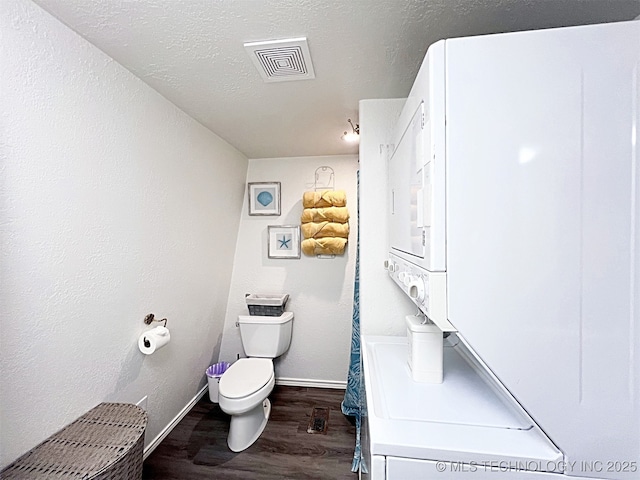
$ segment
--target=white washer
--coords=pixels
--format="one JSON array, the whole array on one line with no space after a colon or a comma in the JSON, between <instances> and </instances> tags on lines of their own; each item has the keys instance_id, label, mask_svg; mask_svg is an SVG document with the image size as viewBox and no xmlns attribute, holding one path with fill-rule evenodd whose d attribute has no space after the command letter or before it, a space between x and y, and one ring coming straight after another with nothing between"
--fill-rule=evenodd
<instances>
[{"instance_id":1,"label":"white washer","mask_svg":"<svg viewBox=\"0 0 640 480\"><path fill-rule=\"evenodd\" d=\"M559 479L576 478L567 475L562 454L525 412L510 399L488 376L457 335L453 334L445 340L444 382L440 385L413 382L407 361L408 347L406 337L363 336L362 351L367 409L363 429L363 445L364 463L368 473L362 476L374 480L403 480L433 478L441 479L456 478L463 473L474 478L504 478L507 471L510 478L543 479Z\"/></svg>"}]
</instances>

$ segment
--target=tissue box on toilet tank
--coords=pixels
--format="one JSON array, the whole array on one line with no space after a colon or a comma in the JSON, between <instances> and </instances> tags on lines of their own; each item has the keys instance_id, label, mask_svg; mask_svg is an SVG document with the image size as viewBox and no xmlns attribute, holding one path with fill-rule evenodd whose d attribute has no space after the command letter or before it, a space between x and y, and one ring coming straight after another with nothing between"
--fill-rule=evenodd
<instances>
[{"instance_id":1,"label":"tissue box on toilet tank","mask_svg":"<svg viewBox=\"0 0 640 480\"><path fill-rule=\"evenodd\" d=\"M430 383L442 383L443 379L443 333L438 326L432 323L423 323L425 317L413 316L406 316L408 347L408 362L413 380L417 382Z\"/></svg>"},{"instance_id":2,"label":"tissue box on toilet tank","mask_svg":"<svg viewBox=\"0 0 640 480\"><path fill-rule=\"evenodd\" d=\"M289 297L288 294L273 295L267 294L247 294L245 298L249 310L249 314L253 316L279 316L283 314Z\"/></svg>"}]
</instances>

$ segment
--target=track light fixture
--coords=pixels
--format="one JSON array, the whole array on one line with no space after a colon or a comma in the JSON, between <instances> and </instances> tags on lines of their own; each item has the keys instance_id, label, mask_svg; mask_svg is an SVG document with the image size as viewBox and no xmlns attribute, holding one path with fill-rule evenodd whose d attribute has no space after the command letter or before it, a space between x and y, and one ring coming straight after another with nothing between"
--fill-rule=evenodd
<instances>
[{"instance_id":1,"label":"track light fixture","mask_svg":"<svg viewBox=\"0 0 640 480\"><path fill-rule=\"evenodd\" d=\"M342 140L352 143L355 143L359 141L359 124L354 125L351 120L352 119L348 119L348 123L349 123L352 129L352 132L347 132L346 130L342 136L341 135Z\"/></svg>"}]
</instances>

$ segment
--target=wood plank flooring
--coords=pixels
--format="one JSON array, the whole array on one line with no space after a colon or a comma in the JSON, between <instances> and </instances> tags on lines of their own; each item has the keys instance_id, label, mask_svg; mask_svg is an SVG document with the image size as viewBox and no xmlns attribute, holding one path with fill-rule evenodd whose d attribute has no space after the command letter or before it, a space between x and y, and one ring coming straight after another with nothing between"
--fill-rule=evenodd
<instances>
[{"instance_id":1,"label":"wood plank flooring","mask_svg":"<svg viewBox=\"0 0 640 480\"><path fill-rule=\"evenodd\" d=\"M355 440L355 428L341 412L340 405L344 395L344 390L298 387L276 386L270 397L272 406L271 415L266 428L259 439L248 449L239 453L230 452L226 443L229 425L229 417L210 401L207 393L144 462L143 480L156 480L252 479L260 480L307 479L357 480L358 474L350 472ZM314 406L329 409L329 417L326 433L306 433Z\"/></svg>"}]
</instances>

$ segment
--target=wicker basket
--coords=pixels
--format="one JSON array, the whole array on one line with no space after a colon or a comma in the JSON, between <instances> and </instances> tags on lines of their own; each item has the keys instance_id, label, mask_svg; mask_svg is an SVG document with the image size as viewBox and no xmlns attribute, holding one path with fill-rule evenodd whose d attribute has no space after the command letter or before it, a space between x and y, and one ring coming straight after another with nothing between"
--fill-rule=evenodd
<instances>
[{"instance_id":1,"label":"wicker basket","mask_svg":"<svg viewBox=\"0 0 640 480\"><path fill-rule=\"evenodd\" d=\"M142 479L144 437L147 421L146 412L133 404L102 403L91 410L19 458L0 473L1 479L54 479L67 478L74 479L119 480Z\"/></svg>"},{"instance_id":2,"label":"wicker basket","mask_svg":"<svg viewBox=\"0 0 640 480\"><path fill-rule=\"evenodd\" d=\"M272 316L277 317L281 316L284 312L284 306L272 306L252 305L248 305L248 309L251 316Z\"/></svg>"},{"instance_id":3,"label":"wicker basket","mask_svg":"<svg viewBox=\"0 0 640 480\"><path fill-rule=\"evenodd\" d=\"M285 310L286 304L289 298L289 294L277 295L251 294L247 294L245 298L249 312L251 316L273 316L277 317L282 315Z\"/></svg>"}]
</instances>

